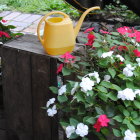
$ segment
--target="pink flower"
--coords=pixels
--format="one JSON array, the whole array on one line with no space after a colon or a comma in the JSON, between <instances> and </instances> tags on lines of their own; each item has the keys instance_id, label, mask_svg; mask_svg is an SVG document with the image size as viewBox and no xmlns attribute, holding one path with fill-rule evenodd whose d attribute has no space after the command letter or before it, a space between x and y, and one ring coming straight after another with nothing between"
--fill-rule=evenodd
<instances>
[{"instance_id":1,"label":"pink flower","mask_svg":"<svg viewBox=\"0 0 140 140\"><path fill-rule=\"evenodd\" d=\"M135 56L140 57L140 51L137 49L133 50L133 51L135 55Z\"/></svg>"},{"instance_id":2,"label":"pink flower","mask_svg":"<svg viewBox=\"0 0 140 140\"><path fill-rule=\"evenodd\" d=\"M88 38L88 42L84 45L92 46L94 41L95 37L94 35L89 33L87 37Z\"/></svg>"},{"instance_id":3,"label":"pink flower","mask_svg":"<svg viewBox=\"0 0 140 140\"><path fill-rule=\"evenodd\" d=\"M134 34L136 34L136 41L139 42L140 42L140 32L138 31Z\"/></svg>"},{"instance_id":4,"label":"pink flower","mask_svg":"<svg viewBox=\"0 0 140 140\"><path fill-rule=\"evenodd\" d=\"M72 62L73 64L76 57L71 55L69 52L64 53L66 54L60 56L60 58L63 58L65 63L71 63Z\"/></svg>"},{"instance_id":5,"label":"pink flower","mask_svg":"<svg viewBox=\"0 0 140 140\"><path fill-rule=\"evenodd\" d=\"M105 34L109 34L111 33L103 30L100 30L101 33Z\"/></svg>"},{"instance_id":6,"label":"pink flower","mask_svg":"<svg viewBox=\"0 0 140 140\"><path fill-rule=\"evenodd\" d=\"M131 37L129 38L136 37L136 33L131 33L127 36Z\"/></svg>"},{"instance_id":7,"label":"pink flower","mask_svg":"<svg viewBox=\"0 0 140 140\"><path fill-rule=\"evenodd\" d=\"M132 29L128 28L130 27L123 26L125 27L121 27L116 30L121 34L124 35L127 33L132 33Z\"/></svg>"},{"instance_id":8,"label":"pink flower","mask_svg":"<svg viewBox=\"0 0 140 140\"><path fill-rule=\"evenodd\" d=\"M61 72L63 68L63 64L60 64L57 69L57 74Z\"/></svg>"},{"instance_id":9,"label":"pink flower","mask_svg":"<svg viewBox=\"0 0 140 140\"><path fill-rule=\"evenodd\" d=\"M84 33L92 32L94 29L94 27L86 29Z\"/></svg>"},{"instance_id":10,"label":"pink flower","mask_svg":"<svg viewBox=\"0 0 140 140\"><path fill-rule=\"evenodd\" d=\"M1 21L4 23L8 21L3 19Z\"/></svg>"},{"instance_id":11,"label":"pink flower","mask_svg":"<svg viewBox=\"0 0 140 140\"><path fill-rule=\"evenodd\" d=\"M3 31L0 31L0 37L5 36L6 38L10 38L10 35L7 33Z\"/></svg>"},{"instance_id":12,"label":"pink flower","mask_svg":"<svg viewBox=\"0 0 140 140\"><path fill-rule=\"evenodd\" d=\"M102 127L107 127L109 122L110 122L110 118L109 120L106 115L102 114L104 115L100 115L96 123L95 123L93 127L95 128L98 133Z\"/></svg>"}]
</instances>

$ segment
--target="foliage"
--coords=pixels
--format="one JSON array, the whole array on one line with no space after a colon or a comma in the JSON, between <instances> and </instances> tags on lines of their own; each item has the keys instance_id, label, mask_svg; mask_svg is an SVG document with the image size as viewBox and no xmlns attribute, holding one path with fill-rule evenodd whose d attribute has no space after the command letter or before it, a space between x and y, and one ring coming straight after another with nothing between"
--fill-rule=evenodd
<instances>
[{"instance_id":1,"label":"foliage","mask_svg":"<svg viewBox=\"0 0 140 140\"><path fill-rule=\"evenodd\" d=\"M23 34L19 33L15 33L11 32L11 29L17 28L15 26L9 25L5 25L6 22L8 22L2 19L4 18L0 17L0 42L4 43L5 42L9 40L10 39L15 38L13 37L17 37Z\"/></svg>"},{"instance_id":2,"label":"foliage","mask_svg":"<svg viewBox=\"0 0 140 140\"><path fill-rule=\"evenodd\" d=\"M9 8L18 10L23 12L40 13L46 13L46 11L51 11L52 9L55 10L59 10L64 12L68 14L74 16L72 17L76 17L80 14L77 11L77 10L71 8L68 4L64 3L64 1L62 0L41 0L43 1L37 0L1 0L0 4L3 5L5 5L3 6L7 8L5 9L9 9ZM0 8L3 9L3 7Z\"/></svg>"},{"instance_id":3,"label":"foliage","mask_svg":"<svg viewBox=\"0 0 140 140\"><path fill-rule=\"evenodd\" d=\"M76 57L68 53L61 56L59 60L64 63L64 67L58 67L64 76L74 74L77 80L69 80L60 88L54 87L50 87L50 90L55 94L57 94L57 102L49 100L46 107L49 116L54 116L58 110L64 113L61 117L60 123L65 130L68 139L74 139L78 137L82 137L82 140L88 140L88 133L95 134L102 140L106 139L105 137L111 134L121 139L124 137L128 140L132 140L140 139L140 110L140 57L140 31L138 31L133 28L125 27L117 28L117 32L111 32L101 31L101 33L94 33L92 28L87 30L85 33L88 32L88 46L83 45L84 51L82 54L75 53ZM91 39L93 39L92 45L91 43ZM54 105L52 109L51 108L52 105Z\"/></svg>"}]
</instances>

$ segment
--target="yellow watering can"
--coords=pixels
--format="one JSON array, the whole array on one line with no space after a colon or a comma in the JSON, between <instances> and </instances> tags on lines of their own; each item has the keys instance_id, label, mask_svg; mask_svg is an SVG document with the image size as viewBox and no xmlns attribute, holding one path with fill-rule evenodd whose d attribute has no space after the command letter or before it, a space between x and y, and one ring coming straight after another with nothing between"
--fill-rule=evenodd
<instances>
[{"instance_id":1,"label":"yellow watering can","mask_svg":"<svg viewBox=\"0 0 140 140\"><path fill-rule=\"evenodd\" d=\"M75 28L73 28L73 24L71 19L70 19L68 15L62 12L58 11L51 12L44 16L41 20L38 25L37 32L38 37L44 48L46 52L50 55L61 55L67 52L72 52L74 48L75 44L76 41L75 41L81 26L85 17L90 11L100 9L100 7L92 7L84 12L77 24ZM42 22L45 22L44 31L43 36L40 36L40 29ZM58 17L46 18L54 14L59 14L64 16L62 17Z\"/></svg>"}]
</instances>

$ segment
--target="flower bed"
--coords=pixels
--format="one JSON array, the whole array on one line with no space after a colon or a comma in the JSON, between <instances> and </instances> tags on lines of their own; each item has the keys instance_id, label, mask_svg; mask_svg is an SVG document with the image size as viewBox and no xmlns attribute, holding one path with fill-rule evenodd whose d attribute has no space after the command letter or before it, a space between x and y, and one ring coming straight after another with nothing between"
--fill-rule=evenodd
<instances>
[{"instance_id":1,"label":"flower bed","mask_svg":"<svg viewBox=\"0 0 140 140\"><path fill-rule=\"evenodd\" d=\"M86 31L88 39L86 45L83 45L84 51L81 55L75 53L74 56L67 52L66 54L62 55L59 59L62 63L58 68L57 73L61 75L61 71L64 77L73 73L76 75L76 80L72 81L68 81L60 88L54 87L50 87L50 89L53 93L58 95L57 102L55 98L50 99L47 103L45 109L47 109L48 116L52 117L59 111L63 112L63 115L61 116L60 123L66 133L67 139L75 139L79 137L83 140L88 140L88 133L97 135L99 139L106 140L109 135L112 134L117 138L127 140L133 140L140 139L140 117L139 119L140 111L139 113L140 105L140 31L127 27L118 28L116 32L109 32L101 30L100 33L94 33L94 28L87 29Z\"/></svg>"}]
</instances>

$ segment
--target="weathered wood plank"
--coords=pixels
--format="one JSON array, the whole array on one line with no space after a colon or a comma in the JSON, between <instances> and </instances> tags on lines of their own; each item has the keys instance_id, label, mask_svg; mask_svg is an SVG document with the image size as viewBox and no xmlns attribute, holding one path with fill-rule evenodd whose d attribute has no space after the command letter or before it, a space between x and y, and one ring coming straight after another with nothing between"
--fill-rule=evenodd
<instances>
[{"instance_id":1,"label":"weathered wood plank","mask_svg":"<svg viewBox=\"0 0 140 140\"><path fill-rule=\"evenodd\" d=\"M7 128L10 136L9 135L10 140L15 140L15 138L19 139L20 140L32 140L32 106L31 87L31 82L30 77L31 73L30 66L30 56L25 52L8 48L4 46L2 49L2 68L3 84L4 102L5 114L7 124Z\"/></svg>"}]
</instances>

